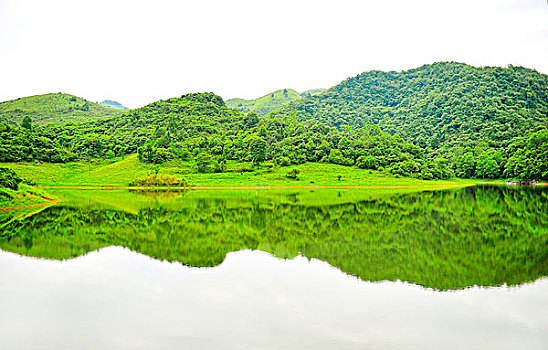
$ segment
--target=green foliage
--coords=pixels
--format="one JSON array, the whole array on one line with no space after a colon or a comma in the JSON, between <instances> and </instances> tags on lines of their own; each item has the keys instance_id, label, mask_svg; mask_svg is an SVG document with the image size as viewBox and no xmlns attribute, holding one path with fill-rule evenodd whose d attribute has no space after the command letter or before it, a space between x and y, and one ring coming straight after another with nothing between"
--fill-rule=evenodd
<instances>
[{"instance_id":1,"label":"green foliage","mask_svg":"<svg viewBox=\"0 0 548 350\"><path fill-rule=\"evenodd\" d=\"M352 165L353 161L349 158L345 158L342 153L339 149L331 149L329 154L329 158L328 158L330 163L342 165Z\"/></svg>"},{"instance_id":2,"label":"green foliage","mask_svg":"<svg viewBox=\"0 0 548 350\"><path fill-rule=\"evenodd\" d=\"M548 76L522 68L478 68L456 63L438 63L399 73L368 72L347 80L325 92L296 100L279 111L260 117L254 112L243 114L226 106L220 97L210 93L192 94L157 102L113 117L76 124L20 127L0 123L0 162L34 161L65 162L76 160L110 159L136 153L140 162L153 164L194 160L201 172L225 172L227 161L260 164L268 161L283 166L308 163L328 163L382 171L387 174L424 179L445 179L454 175L465 178L494 179L504 177L541 180L548 178L548 165L545 145L548 121ZM292 90L281 90L264 97L271 102L278 96L292 96ZM200 154L210 154L208 163Z\"/></svg>"},{"instance_id":3,"label":"green foliage","mask_svg":"<svg viewBox=\"0 0 548 350\"><path fill-rule=\"evenodd\" d=\"M253 163L258 164L263 163L266 159L266 151L267 145L265 141L262 137L255 137L251 140L250 145L250 150L251 156Z\"/></svg>"},{"instance_id":4,"label":"green foliage","mask_svg":"<svg viewBox=\"0 0 548 350\"><path fill-rule=\"evenodd\" d=\"M243 113L247 114L251 113L260 117L264 117L272 111L278 109L288 102L300 99L302 98L301 94L291 89L282 89L253 100L246 100L237 98L226 101L226 105L230 108L236 109Z\"/></svg>"},{"instance_id":5,"label":"green foliage","mask_svg":"<svg viewBox=\"0 0 548 350\"><path fill-rule=\"evenodd\" d=\"M60 145L54 134L40 125L29 128L13 126L0 122L0 140L3 140L0 144L0 162L42 161L54 163L62 163L76 159L76 155L64 147Z\"/></svg>"},{"instance_id":6,"label":"green foliage","mask_svg":"<svg viewBox=\"0 0 548 350\"><path fill-rule=\"evenodd\" d=\"M0 167L0 188L3 187L8 188L13 190L17 190L22 180L13 170L6 168Z\"/></svg>"},{"instance_id":7,"label":"green foliage","mask_svg":"<svg viewBox=\"0 0 548 350\"><path fill-rule=\"evenodd\" d=\"M419 178L425 169L434 174L428 167L429 160L421 149L407 142L398 136L391 136L373 125L360 128L347 128L341 131L315 122L300 123L293 117L266 116L260 119L252 113L246 115L226 107L221 98L213 94L190 94L184 96L154 103L109 119L79 124L69 124L61 126L50 126L42 130L40 135L49 136L49 141L57 148L68 148L82 159L105 158L117 157L136 152L140 161L145 163L158 164L173 160L185 160L194 159L200 172L223 172L222 160L231 160L258 164L272 160L281 165L300 164L308 162L322 162L344 165L353 165L359 157L373 156L377 159L378 167L394 166L409 159L416 164L416 170L408 175ZM204 157L204 153L210 154L210 158ZM437 172L434 178L440 178Z\"/></svg>"},{"instance_id":8,"label":"green foliage","mask_svg":"<svg viewBox=\"0 0 548 350\"><path fill-rule=\"evenodd\" d=\"M129 184L129 186L138 186L142 187L159 186L176 187L187 186L187 181L183 179L170 175L163 174L159 174L155 173L157 174L150 175L146 177L138 179Z\"/></svg>"},{"instance_id":9,"label":"green foliage","mask_svg":"<svg viewBox=\"0 0 548 350\"><path fill-rule=\"evenodd\" d=\"M378 169L379 165L379 162L377 158L373 156L368 155L366 156L362 156L358 157L356 165L360 168L365 169Z\"/></svg>"},{"instance_id":10,"label":"green foliage","mask_svg":"<svg viewBox=\"0 0 548 350\"><path fill-rule=\"evenodd\" d=\"M525 155L515 157L511 146L531 134L546 129L548 124L548 76L529 69L511 66L507 68L485 67L478 68L458 63L437 63L402 72L369 71L349 79L319 95L295 101L282 108L278 115L296 115L300 121L308 120L319 121L342 130L345 125L357 126L376 125L389 134L400 135L406 140L424 149L429 158L445 157L448 161L448 167L454 170L455 174L462 177L497 178L503 175L540 179L547 177L541 169L547 164L540 154L530 151L529 156L538 157L536 165L523 164ZM406 173L412 167L410 163L397 165L396 173ZM502 153L496 159L490 156L498 152ZM526 141L517 148L524 149ZM484 161L484 153L491 158ZM476 148L484 144L482 151Z\"/></svg>"},{"instance_id":11,"label":"green foliage","mask_svg":"<svg viewBox=\"0 0 548 350\"><path fill-rule=\"evenodd\" d=\"M286 177L291 179L298 180L299 169L290 169L292 170L288 171Z\"/></svg>"},{"instance_id":12,"label":"green foliage","mask_svg":"<svg viewBox=\"0 0 548 350\"><path fill-rule=\"evenodd\" d=\"M138 148L138 159L143 162L154 164L158 164L169 160L175 158L175 154L173 150L168 149L160 147L155 147L153 142L148 142L143 146ZM114 156L115 152L111 149L106 151L105 157L110 159L109 154Z\"/></svg>"},{"instance_id":13,"label":"green foliage","mask_svg":"<svg viewBox=\"0 0 548 350\"><path fill-rule=\"evenodd\" d=\"M19 124L26 117L31 118L35 124L43 125L48 123L61 124L69 122L80 122L110 117L119 113L120 111L116 109L91 102L81 98L66 94L57 93L53 94L49 94L26 97L0 103L0 120L14 126Z\"/></svg>"},{"instance_id":14,"label":"green foliage","mask_svg":"<svg viewBox=\"0 0 548 350\"><path fill-rule=\"evenodd\" d=\"M30 131L32 131L32 121L30 117L29 116L25 116L22 121L21 123L21 127L26 129Z\"/></svg>"},{"instance_id":15,"label":"green foliage","mask_svg":"<svg viewBox=\"0 0 548 350\"><path fill-rule=\"evenodd\" d=\"M212 159L211 154L210 154L206 152L201 152L196 158L196 167L198 172L202 173L209 172L211 163L212 163Z\"/></svg>"},{"instance_id":16,"label":"green foliage","mask_svg":"<svg viewBox=\"0 0 548 350\"><path fill-rule=\"evenodd\" d=\"M505 175L512 178L516 178L528 180L540 180L538 179L548 180L548 130L541 130L541 131L531 134L527 140L523 139L518 139L510 148L512 155L508 161L505 171Z\"/></svg>"}]
</instances>

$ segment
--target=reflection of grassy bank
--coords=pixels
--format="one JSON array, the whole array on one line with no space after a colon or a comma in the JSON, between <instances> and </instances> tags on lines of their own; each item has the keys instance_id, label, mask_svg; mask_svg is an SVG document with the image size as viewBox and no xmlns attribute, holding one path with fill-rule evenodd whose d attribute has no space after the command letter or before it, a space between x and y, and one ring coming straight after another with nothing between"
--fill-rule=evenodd
<instances>
[{"instance_id":1,"label":"reflection of grassy bank","mask_svg":"<svg viewBox=\"0 0 548 350\"><path fill-rule=\"evenodd\" d=\"M65 189L48 189L59 198L63 198L63 204L76 207L87 207L92 206L96 208L115 209L131 212L135 212L153 207L160 207L172 210L178 210L196 207L197 202L224 201L228 207L237 207L248 205L253 201L260 203L295 204L302 206L335 205L339 204L386 199L398 195L427 191L440 190L434 187L426 188L413 187L396 189L392 188L357 189L276 189L220 190L212 189L208 190L168 189L114 189L110 190L96 189L81 190ZM449 189L455 190L458 188L450 187Z\"/></svg>"},{"instance_id":2,"label":"reflection of grassy bank","mask_svg":"<svg viewBox=\"0 0 548 350\"><path fill-rule=\"evenodd\" d=\"M266 164L258 169L247 163L240 163L228 161L227 166L227 171L223 173L197 173L195 164L191 162L181 162L174 164L165 164L159 170L161 174L172 175L186 179L189 184L196 186L210 186L214 187L223 186L368 186L383 185L387 186L404 185L466 184L479 182L476 180L468 180L458 179L429 181L403 177L396 177L377 171L366 170L352 167L320 163L308 163L300 165L285 167L276 167ZM114 163L86 164L80 163L58 164L8 163L4 165L13 169L22 177L33 181L40 185L49 186L61 185L92 186L126 186L138 179L149 175L154 171L153 167L139 162L136 156L129 156L123 160ZM287 173L293 169L299 169L298 180L286 178Z\"/></svg>"},{"instance_id":3,"label":"reflection of grassy bank","mask_svg":"<svg viewBox=\"0 0 548 350\"><path fill-rule=\"evenodd\" d=\"M506 283L510 285L531 281L548 274L548 189L494 187L490 186L420 192L416 189L363 191L349 190L326 190L310 191L288 190L258 191L187 191L169 199L120 191L58 191L58 195L68 198L63 204L48 208L36 215L10 223L0 238L0 248L26 255L62 259L73 257L108 245L120 245L162 260L177 261L193 266L214 266L220 264L228 252L244 249L261 249L282 258L290 258L300 253L307 257L326 261L345 272L371 281L400 279L439 289L454 289L475 285L491 286Z\"/></svg>"}]
</instances>

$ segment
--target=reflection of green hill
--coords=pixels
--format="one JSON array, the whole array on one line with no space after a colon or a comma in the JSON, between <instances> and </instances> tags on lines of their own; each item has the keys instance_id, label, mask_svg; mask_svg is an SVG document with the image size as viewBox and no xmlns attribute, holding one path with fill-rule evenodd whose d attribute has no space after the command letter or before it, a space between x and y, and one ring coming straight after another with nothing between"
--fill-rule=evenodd
<instances>
[{"instance_id":1,"label":"reflection of green hill","mask_svg":"<svg viewBox=\"0 0 548 350\"><path fill-rule=\"evenodd\" d=\"M185 205L180 208L158 205L132 213L100 208L55 206L29 218L8 224L0 241L0 248L26 255L59 259L71 258L108 245L121 245L155 258L181 262L193 266L213 266L221 263L228 252L247 248L263 250L284 258L302 254L307 257L320 259L364 280L403 280L439 289L457 289L474 285L491 286L505 283L512 285L534 280L548 273L548 205L546 189L513 189L497 187L470 187L459 190L398 194L377 199L342 203L309 205L287 197L280 200L258 196L243 198L238 194L232 198L224 193L221 198L184 196Z\"/></svg>"}]
</instances>

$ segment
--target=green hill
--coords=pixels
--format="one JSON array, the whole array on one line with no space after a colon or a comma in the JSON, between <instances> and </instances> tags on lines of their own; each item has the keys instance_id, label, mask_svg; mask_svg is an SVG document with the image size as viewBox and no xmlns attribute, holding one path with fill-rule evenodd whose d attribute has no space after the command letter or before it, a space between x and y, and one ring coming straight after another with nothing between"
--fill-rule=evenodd
<instances>
[{"instance_id":1,"label":"green hill","mask_svg":"<svg viewBox=\"0 0 548 350\"><path fill-rule=\"evenodd\" d=\"M120 113L120 110L94 103L72 95L57 93L47 94L20 98L15 100L0 103L0 120L12 125L19 124L22 122L23 118L27 116L31 118L33 124L46 124L48 123L61 124L69 122L80 122L104 118Z\"/></svg>"},{"instance_id":2,"label":"green hill","mask_svg":"<svg viewBox=\"0 0 548 350\"><path fill-rule=\"evenodd\" d=\"M423 66L416 69L399 72L370 71L349 79L321 94L305 99L296 100L281 108L279 115L295 115L300 121L311 120L321 122L341 129L345 126L379 125L382 130L391 134L398 134L406 140L424 149L428 153L446 157L453 163L457 175L482 177L486 176L485 159L489 159L489 176L496 172L500 175L521 177L523 173L523 157L514 160L516 171L504 169L504 162L527 148L535 148L545 136L533 133L542 132L548 127L548 76L526 68L512 66L508 68L488 67L477 68L465 64L443 62ZM536 156L547 158L539 162L537 175L548 176L548 156L541 153Z\"/></svg>"},{"instance_id":3,"label":"green hill","mask_svg":"<svg viewBox=\"0 0 548 350\"><path fill-rule=\"evenodd\" d=\"M297 91L290 89L281 89L256 99L250 100L246 100L238 98L228 100L226 103L229 108L234 108L245 114L252 112L256 113L260 118L268 114L272 111L280 108L289 102L298 100L304 97L308 97L325 91L325 89L314 89L308 90L302 93L298 93Z\"/></svg>"},{"instance_id":4,"label":"green hill","mask_svg":"<svg viewBox=\"0 0 548 350\"><path fill-rule=\"evenodd\" d=\"M394 175L409 176L423 179L446 178L453 174L463 178L489 178L548 179L548 76L523 68L477 68L458 63L438 63L403 72L366 72L320 94L296 98L275 112L262 117L250 112L246 114L231 108L218 96L210 93L190 94L153 103L144 107L107 118L63 125L32 125L22 122L20 127L0 122L0 161L11 162L37 160L61 163L76 159L113 158L138 152L140 161L150 163L189 161L202 172L225 172L227 161L260 163L265 162L281 166L317 162L359 167ZM296 96L293 90L281 90L254 101L256 106Z\"/></svg>"},{"instance_id":5,"label":"green hill","mask_svg":"<svg viewBox=\"0 0 548 350\"><path fill-rule=\"evenodd\" d=\"M128 108L119 103L119 102L111 100L105 100L100 103L100 104L104 106L110 107L118 109L127 110Z\"/></svg>"},{"instance_id":6,"label":"green hill","mask_svg":"<svg viewBox=\"0 0 548 350\"><path fill-rule=\"evenodd\" d=\"M246 100L237 98L226 101L227 107L237 109L241 112L246 114L252 112L256 113L260 117L264 116L276 109L278 109L288 102L296 100L302 97L299 93L291 89L281 89L256 99L250 100Z\"/></svg>"},{"instance_id":7,"label":"green hill","mask_svg":"<svg viewBox=\"0 0 548 350\"><path fill-rule=\"evenodd\" d=\"M422 150L399 137L383 133L375 126L340 131L335 128L312 122L302 123L293 118L280 118L273 116L259 118L252 113L245 115L234 109L229 109L218 95L208 94L191 94L158 102L109 118L79 124L51 125L36 128L14 127L0 123L0 136L5 142L0 148L0 161L11 162L35 160L65 162L77 159L112 158L138 152L140 161L147 163L160 163L172 161L194 161L199 172L225 172L227 161L258 164L267 161L280 166L310 162L318 162L360 167L367 169L384 169L389 173L426 179L437 178L446 178L451 175L443 160L429 159Z\"/></svg>"}]
</instances>

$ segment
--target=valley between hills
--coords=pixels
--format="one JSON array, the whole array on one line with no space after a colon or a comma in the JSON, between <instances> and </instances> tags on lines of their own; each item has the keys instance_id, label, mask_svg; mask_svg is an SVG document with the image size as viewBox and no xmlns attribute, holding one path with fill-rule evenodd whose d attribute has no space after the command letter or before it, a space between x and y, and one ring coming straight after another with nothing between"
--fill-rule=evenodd
<instances>
[{"instance_id":1,"label":"valley between hills","mask_svg":"<svg viewBox=\"0 0 548 350\"><path fill-rule=\"evenodd\" d=\"M343 81L333 88L312 90L299 93L291 89L282 89L254 100L233 99L226 101L213 93L192 93L155 102L140 108L128 110L118 102L109 100L99 104L69 94L53 94L27 97L0 103L0 199L3 207L21 203L37 203L48 197L46 187L56 186L227 187L334 187L470 185L485 182L521 181L525 183L542 183L548 181L548 76L523 67L476 67L454 62L440 62L401 72L369 71Z\"/></svg>"}]
</instances>

